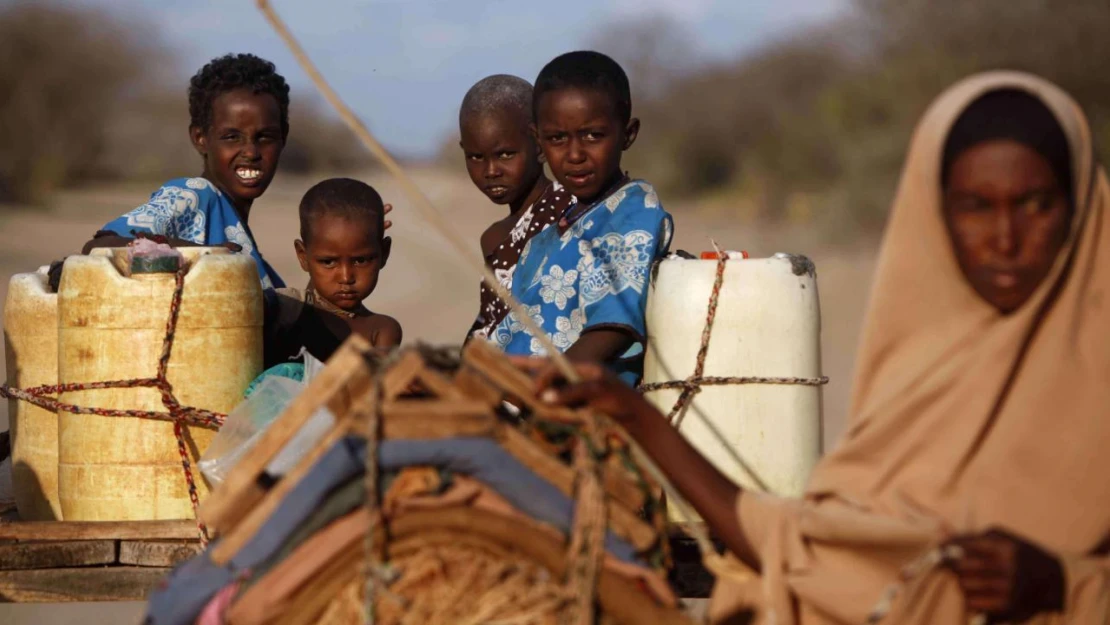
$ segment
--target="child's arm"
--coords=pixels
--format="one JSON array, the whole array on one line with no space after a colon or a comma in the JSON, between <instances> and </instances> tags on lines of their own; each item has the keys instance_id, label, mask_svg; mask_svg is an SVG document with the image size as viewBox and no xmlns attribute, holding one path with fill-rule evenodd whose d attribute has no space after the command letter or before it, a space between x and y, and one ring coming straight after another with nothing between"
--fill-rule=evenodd
<instances>
[{"instance_id":1,"label":"child's arm","mask_svg":"<svg viewBox=\"0 0 1110 625\"><path fill-rule=\"evenodd\" d=\"M176 179L166 183L150 196L147 202L107 223L95 236L82 247L85 255L94 248L113 247L126 247L133 239L126 234L137 232L163 236L172 247L184 247L201 245L203 232L197 232L196 223L204 224L214 204L219 202L219 194L210 183L201 179Z\"/></svg>"},{"instance_id":2,"label":"child's arm","mask_svg":"<svg viewBox=\"0 0 1110 625\"><path fill-rule=\"evenodd\" d=\"M588 406L613 418L639 443L708 525L713 535L720 539L732 553L748 566L759 572L760 565L758 553L748 541L737 513L738 499L746 494L707 460L639 393L619 379L604 366L594 363L576 363L575 368L581 379L580 383L568 384L548 359L514 358L515 364L536 371L536 390L543 401L570 406Z\"/></svg>"},{"instance_id":3,"label":"child's arm","mask_svg":"<svg viewBox=\"0 0 1110 625\"><path fill-rule=\"evenodd\" d=\"M101 231L83 246L81 254L88 255L92 249L102 248L127 247L131 242L135 240L133 237L124 237L110 231ZM167 237L167 243L172 247L193 247L200 246L200 244L183 239ZM230 242L226 242L221 245L230 249L235 252L241 251L241 246Z\"/></svg>"},{"instance_id":4,"label":"child's arm","mask_svg":"<svg viewBox=\"0 0 1110 625\"><path fill-rule=\"evenodd\" d=\"M584 333L565 353L568 358L576 362L586 362L605 363L614 361L623 354L635 343L636 339L627 332L613 329L598 328Z\"/></svg>"}]
</instances>

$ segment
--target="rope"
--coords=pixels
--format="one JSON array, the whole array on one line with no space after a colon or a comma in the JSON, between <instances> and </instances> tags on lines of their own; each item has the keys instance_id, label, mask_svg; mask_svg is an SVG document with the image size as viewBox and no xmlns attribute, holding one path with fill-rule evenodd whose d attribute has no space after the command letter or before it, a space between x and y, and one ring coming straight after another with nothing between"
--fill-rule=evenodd
<instances>
[{"instance_id":1,"label":"rope","mask_svg":"<svg viewBox=\"0 0 1110 625\"><path fill-rule=\"evenodd\" d=\"M384 398L382 378L379 374L374 381L374 405L368 416L364 481L365 485L365 505L369 518L369 526L366 531L365 536L363 615L362 624L367 625L374 625L376 620L375 607L377 583L382 564L385 545L384 534L381 544L376 544L375 533L381 520L378 466L378 445L381 421L382 405Z\"/></svg>"},{"instance_id":2,"label":"rope","mask_svg":"<svg viewBox=\"0 0 1110 625\"><path fill-rule=\"evenodd\" d=\"M598 582L605 550L604 539L607 526L605 492L601 482L600 467L593 448L599 436L598 424L592 414L585 421L583 434L574 453L574 463L577 476L574 521L568 550L566 588L573 600L565 621L570 625L592 625Z\"/></svg>"},{"instance_id":3,"label":"rope","mask_svg":"<svg viewBox=\"0 0 1110 625\"><path fill-rule=\"evenodd\" d=\"M174 395L172 386L166 375L176 332L184 286L184 278L187 268L182 266L175 274L175 282L156 377L111 381L45 385L23 389L0 385L0 397L20 400L50 411L113 417L126 417L173 422L174 433L202 548L208 545L207 528L198 515L199 497L185 438L185 425L218 429L227 415L181 404ZM166 412L138 410L122 410L80 406L48 396L65 393L116 388L154 388L158 390Z\"/></svg>"},{"instance_id":4,"label":"rope","mask_svg":"<svg viewBox=\"0 0 1110 625\"><path fill-rule=\"evenodd\" d=\"M703 386L741 385L748 384L821 386L828 383L828 377L789 377L743 376L728 377L703 375L724 276L728 255L713 241L717 254L716 273L708 304L706 321L702 331L701 342L697 355L693 374L684 380L645 384L640 385L641 392L646 393L660 390L681 388L682 391L666 418L676 427L680 427L695 396L701 392Z\"/></svg>"}]
</instances>

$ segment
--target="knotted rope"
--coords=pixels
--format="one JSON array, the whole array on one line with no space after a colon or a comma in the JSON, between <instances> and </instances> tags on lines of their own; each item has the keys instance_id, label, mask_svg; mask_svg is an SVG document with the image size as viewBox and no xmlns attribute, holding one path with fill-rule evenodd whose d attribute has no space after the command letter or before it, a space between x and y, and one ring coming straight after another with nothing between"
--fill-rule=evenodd
<instances>
[{"instance_id":1,"label":"knotted rope","mask_svg":"<svg viewBox=\"0 0 1110 625\"><path fill-rule=\"evenodd\" d=\"M819 386L827 384L829 380L826 376L817 377L721 376L704 376L705 363L707 356L728 257L714 241L717 257L716 273L708 304L706 321L702 331L701 342L697 355L693 374L684 380L645 384L640 385L641 392L646 393L667 389L683 389L666 418L676 427L680 427L695 396L706 386L742 385L746 384Z\"/></svg>"},{"instance_id":2,"label":"knotted rope","mask_svg":"<svg viewBox=\"0 0 1110 625\"><path fill-rule=\"evenodd\" d=\"M23 401L50 411L113 417L128 417L172 422L183 471L202 547L206 547L208 542L207 528L197 514L199 498L185 437L184 426L192 426L217 429L223 424L226 415L212 411L183 405L175 398L172 385L166 376L177 327L187 268L182 266L175 274L175 283L161 352L155 377L110 381L44 385L25 389L11 388L6 384L0 385L0 397ZM88 407L60 401L55 396L63 393L117 388L154 388L159 391L165 412L138 410L125 410Z\"/></svg>"}]
</instances>

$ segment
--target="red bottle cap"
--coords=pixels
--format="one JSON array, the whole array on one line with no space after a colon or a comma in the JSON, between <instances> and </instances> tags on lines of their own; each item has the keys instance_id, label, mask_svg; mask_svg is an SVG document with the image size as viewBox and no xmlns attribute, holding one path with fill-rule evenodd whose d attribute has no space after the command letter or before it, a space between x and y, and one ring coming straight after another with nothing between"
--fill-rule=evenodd
<instances>
[{"instance_id":1,"label":"red bottle cap","mask_svg":"<svg viewBox=\"0 0 1110 625\"><path fill-rule=\"evenodd\" d=\"M715 252L707 252L703 251L700 255L701 260L719 260L719 255ZM741 251L740 253L743 259L749 259L749 254L745 251Z\"/></svg>"}]
</instances>

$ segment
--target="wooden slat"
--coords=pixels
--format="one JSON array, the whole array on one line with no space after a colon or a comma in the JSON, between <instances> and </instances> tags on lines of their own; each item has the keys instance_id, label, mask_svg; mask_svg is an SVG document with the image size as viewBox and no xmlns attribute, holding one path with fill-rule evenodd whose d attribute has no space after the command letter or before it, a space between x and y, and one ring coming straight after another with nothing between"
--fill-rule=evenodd
<instances>
[{"instance_id":1,"label":"wooden slat","mask_svg":"<svg viewBox=\"0 0 1110 625\"><path fill-rule=\"evenodd\" d=\"M433 400L393 401L383 409L381 436L385 439L403 440L426 439L430 440L458 437L493 436L498 427L497 419L486 405L468 400L450 404ZM367 434L365 420L358 419L351 422L351 431L362 436Z\"/></svg>"},{"instance_id":2,"label":"wooden slat","mask_svg":"<svg viewBox=\"0 0 1110 625\"><path fill-rule=\"evenodd\" d=\"M536 418L563 423L579 424L583 422L583 416L570 409L560 406L555 406L539 401L535 396L534 382L529 375L512 364L503 353L494 348L485 341L471 341L463 351L463 365L471 367L482 374L490 384L516 399L530 410Z\"/></svg>"},{"instance_id":3,"label":"wooden slat","mask_svg":"<svg viewBox=\"0 0 1110 625\"><path fill-rule=\"evenodd\" d=\"M565 495L574 500L574 470L541 450L523 434L510 426L498 427L498 436L502 446L524 465L557 488ZM617 535L627 540L638 549L646 549L656 542L656 532L636 514L635 508L630 509L623 503L629 494L621 495L610 488L611 480L605 480L606 491L613 500L608 503L609 521L610 526Z\"/></svg>"},{"instance_id":4,"label":"wooden slat","mask_svg":"<svg viewBox=\"0 0 1110 625\"><path fill-rule=\"evenodd\" d=\"M112 564L116 562L116 541L108 540L96 541L32 542L10 542L0 543L0 571L9 570L42 569Z\"/></svg>"},{"instance_id":5,"label":"wooden slat","mask_svg":"<svg viewBox=\"0 0 1110 625\"><path fill-rule=\"evenodd\" d=\"M122 541L119 546L118 563L125 565L130 565L146 567L173 567L199 554L202 550L199 543L183 541Z\"/></svg>"},{"instance_id":6,"label":"wooden slat","mask_svg":"<svg viewBox=\"0 0 1110 625\"><path fill-rule=\"evenodd\" d=\"M145 599L148 594L171 569L166 568L117 566L107 567L67 568L17 571L0 571L0 602L34 603L39 602L135 601Z\"/></svg>"},{"instance_id":7,"label":"wooden slat","mask_svg":"<svg viewBox=\"0 0 1110 625\"><path fill-rule=\"evenodd\" d=\"M534 396L534 385L531 378L527 374L513 366L500 351L490 345L485 341L470 341L463 351L463 362L486 376L490 382L518 398L531 408L536 408L539 403Z\"/></svg>"},{"instance_id":8,"label":"wooden slat","mask_svg":"<svg viewBox=\"0 0 1110 625\"><path fill-rule=\"evenodd\" d=\"M327 404L334 395L343 391L354 377L370 377L370 371L364 359L365 352L370 348L369 343L354 333L329 360L327 365L291 403L282 414L266 428L259 440L244 456L226 478L223 484L201 504L200 515L210 529L222 533L237 523L257 504L260 491L255 485L258 476L270 462L320 406Z\"/></svg>"},{"instance_id":9,"label":"wooden slat","mask_svg":"<svg viewBox=\"0 0 1110 625\"><path fill-rule=\"evenodd\" d=\"M121 540L195 539L197 535L197 526L194 520L170 520L164 521L23 521L0 523L0 541L8 540L23 541Z\"/></svg>"},{"instance_id":10,"label":"wooden slat","mask_svg":"<svg viewBox=\"0 0 1110 625\"><path fill-rule=\"evenodd\" d=\"M485 379L481 373L464 363L454 377L454 383L464 396L481 401L491 407L497 407L502 403L503 393Z\"/></svg>"},{"instance_id":11,"label":"wooden slat","mask_svg":"<svg viewBox=\"0 0 1110 625\"><path fill-rule=\"evenodd\" d=\"M349 432L349 421L342 421L336 428L332 430L285 476L268 491L246 512L241 521L224 531L220 541L212 547L210 556L213 562L221 566L231 559L252 537L280 504L282 499L292 490L326 452Z\"/></svg>"}]
</instances>

